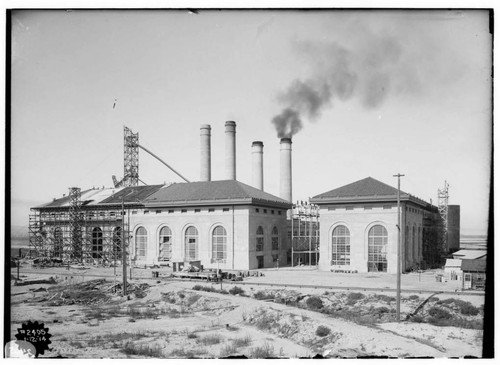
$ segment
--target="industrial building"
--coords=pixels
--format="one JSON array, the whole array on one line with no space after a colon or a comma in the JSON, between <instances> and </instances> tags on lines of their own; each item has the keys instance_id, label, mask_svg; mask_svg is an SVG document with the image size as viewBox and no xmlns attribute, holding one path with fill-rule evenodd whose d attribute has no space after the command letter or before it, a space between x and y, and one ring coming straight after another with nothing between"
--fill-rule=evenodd
<instances>
[{"instance_id":1,"label":"industrial building","mask_svg":"<svg viewBox=\"0 0 500 365\"><path fill-rule=\"evenodd\" d=\"M310 201L319 206L320 224L320 255L319 266L320 270L397 273L397 246L399 234L397 208L398 190L373 178L369 177L364 179L315 196ZM401 190L400 195L401 223L401 240L402 272L437 265L441 262L440 238L442 230L441 218L438 208ZM455 218L449 221L456 222Z\"/></svg>"},{"instance_id":2,"label":"industrial building","mask_svg":"<svg viewBox=\"0 0 500 365\"><path fill-rule=\"evenodd\" d=\"M91 189L82 191L76 187L70 188L68 195L32 209L29 226L31 247L38 257L70 263L74 262L110 265L119 265L125 260L131 265L148 266L197 261L207 268L219 267L225 270L247 270L292 265L317 265L320 270L335 271L373 272L396 272L397 224L396 189L371 178L366 179L317 195L308 202L292 203L292 141L289 137L280 139L280 197L263 191L263 143L259 141L252 142L252 187L236 180L236 122L225 122L225 180L215 181L211 180L211 125L202 125L200 129L200 181L190 182L157 156L139 144L139 136L125 126L124 133L124 178L120 181L113 177L115 188ZM439 208L401 191L403 239L403 270L440 264L447 241L441 237L456 237L456 223L448 231L444 230L442 215ZM155 157L182 178L186 182L160 185L139 185L139 147ZM446 211L449 222L457 222L458 209Z\"/></svg>"}]
</instances>

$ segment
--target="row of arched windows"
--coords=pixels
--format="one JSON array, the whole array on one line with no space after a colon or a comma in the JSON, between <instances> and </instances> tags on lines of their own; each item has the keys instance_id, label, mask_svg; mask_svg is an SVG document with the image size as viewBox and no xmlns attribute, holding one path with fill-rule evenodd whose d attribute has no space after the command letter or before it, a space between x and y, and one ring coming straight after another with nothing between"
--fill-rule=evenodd
<instances>
[{"instance_id":1,"label":"row of arched windows","mask_svg":"<svg viewBox=\"0 0 500 365\"><path fill-rule=\"evenodd\" d=\"M91 253L92 257L97 259L102 257L104 249L103 238L103 233L102 228L96 227L91 230ZM122 227L115 227L112 232L112 242L113 244L112 251L116 258L121 258L122 232ZM59 227L54 228L54 257L62 257L63 253L63 230ZM81 235L81 232L72 232L77 234Z\"/></svg>"},{"instance_id":2,"label":"row of arched windows","mask_svg":"<svg viewBox=\"0 0 500 365\"><path fill-rule=\"evenodd\" d=\"M227 232L225 228L219 225L212 230L211 240L212 256L212 260L225 260L227 257ZM194 261L199 259L199 236L198 229L194 226L189 226L185 231L184 237L185 257L186 261ZM159 246L159 260L170 260L172 256L172 231L167 225L160 229L158 242ZM145 227L141 226L136 230L135 239L135 255L138 260L145 259L147 254L147 231Z\"/></svg>"},{"instance_id":3,"label":"row of arched windows","mask_svg":"<svg viewBox=\"0 0 500 365\"><path fill-rule=\"evenodd\" d=\"M381 225L376 225L371 227L368 233L368 271L387 271L387 250L388 236L386 228ZM350 265L350 231L345 225L337 225L332 232L332 256L331 265Z\"/></svg>"}]
</instances>

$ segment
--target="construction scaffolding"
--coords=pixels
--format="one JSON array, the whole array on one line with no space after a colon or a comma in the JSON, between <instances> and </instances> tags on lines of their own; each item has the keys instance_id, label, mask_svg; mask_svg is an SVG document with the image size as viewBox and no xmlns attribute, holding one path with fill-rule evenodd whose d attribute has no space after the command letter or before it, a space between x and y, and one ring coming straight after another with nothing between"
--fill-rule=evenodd
<instances>
[{"instance_id":1,"label":"construction scaffolding","mask_svg":"<svg viewBox=\"0 0 500 365\"><path fill-rule=\"evenodd\" d=\"M129 229L128 216L122 206L106 207L106 209L82 205L80 188L71 187L68 206L53 208L46 207L32 208L32 213L29 218L29 237L30 251L35 258L41 259L44 263L59 264L80 263L85 264L118 265L122 264L122 251L124 247L128 247L130 233Z\"/></svg>"},{"instance_id":2,"label":"construction scaffolding","mask_svg":"<svg viewBox=\"0 0 500 365\"><path fill-rule=\"evenodd\" d=\"M443 253L446 254L448 253L448 205L449 193L448 189L449 185L445 180L445 184L443 189L438 189L438 209L441 217L442 225L441 248Z\"/></svg>"},{"instance_id":3,"label":"construction scaffolding","mask_svg":"<svg viewBox=\"0 0 500 365\"><path fill-rule=\"evenodd\" d=\"M315 205L300 201L292 207L291 222L292 258L292 266L296 266L307 265L312 266L318 264L319 256L319 207Z\"/></svg>"},{"instance_id":4,"label":"construction scaffolding","mask_svg":"<svg viewBox=\"0 0 500 365\"><path fill-rule=\"evenodd\" d=\"M138 186L139 180L139 133L133 133L128 127L124 126L124 169L123 186L127 187L132 186Z\"/></svg>"}]
</instances>

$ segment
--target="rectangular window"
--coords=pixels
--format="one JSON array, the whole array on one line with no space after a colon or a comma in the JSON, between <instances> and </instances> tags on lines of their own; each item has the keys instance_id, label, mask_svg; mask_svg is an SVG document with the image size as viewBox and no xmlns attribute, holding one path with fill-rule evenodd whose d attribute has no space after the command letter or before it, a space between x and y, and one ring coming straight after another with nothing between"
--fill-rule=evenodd
<instances>
[{"instance_id":1,"label":"rectangular window","mask_svg":"<svg viewBox=\"0 0 500 365\"><path fill-rule=\"evenodd\" d=\"M174 213L174 210L168 210L169 215L170 214Z\"/></svg>"},{"instance_id":2,"label":"rectangular window","mask_svg":"<svg viewBox=\"0 0 500 365\"><path fill-rule=\"evenodd\" d=\"M274 210L271 210L271 214L274 214Z\"/></svg>"},{"instance_id":3,"label":"rectangular window","mask_svg":"<svg viewBox=\"0 0 500 365\"><path fill-rule=\"evenodd\" d=\"M144 213L142 214L149 214L149 210L144 210Z\"/></svg>"},{"instance_id":4,"label":"rectangular window","mask_svg":"<svg viewBox=\"0 0 500 365\"><path fill-rule=\"evenodd\" d=\"M195 209L194 211L195 213L199 213L200 211L200 209Z\"/></svg>"},{"instance_id":5,"label":"rectangular window","mask_svg":"<svg viewBox=\"0 0 500 365\"><path fill-rule=\"evenodd\" d=\"M186 209L182 209L181 212L181 213L185 213L188 211Z\"/></svg>"},{"instance_id":6,"label":"rectangular window","mask_svg":"<svg viewBox=\"0 0 500 365\"><path fill-rule=\"evenodd\" d=\"M392 205L385 205L384 204L383 209L392 209Z\"/></svg>"},{"instance_id":7,"label":"rectangular window","mask_svg":"<svg viewBox=\"0 0 500 365\"><path fill-rule=\"evenodd\" d=\"M208 212L213 212L216 210L214 208L210 208L209 207Z\"/></svg>"},{"instance_id":8,"label":"rectangular window","mask_svg":"<svg viewBox=\"0 0 500 365\"><path fill-rule=\"evenodd\" d=\"M255 209L256 213L259 213L260 212L259 208L257 208Z\"/></svg>"},{"instance_id":9,"label":"rectangular window","mask_svg":"<svg viewBox=\"0 0 500 365\"><path fill-rule=\"evenodd\" d=\"M278 211L278 215L281 215L282 214L281 211Z\"/></svg>"},{"instance_id":10,"label":"rectangular window","mask_svg":"<svg viewBox=\"0 0 500 365\"><path fill-rule=\"evenodd\" d=\"M352 210L355 208L352 206L346 206L346 208L344 209L348 210Z\"/></svg>"},{"instance_id":11,"label":"rectangular window","mask_svg":"<svg viewBox=\"0 0 500 365\"><path fill-rule=\"evenodd\" d=\"M156 210L156 214L161 214L162 212L162 210Z\"/></svg>"},{"instance_id":12,"label":"rectangular window","mask_svg":"<svg viewBox=\"0 0 500 365\"><path fill-rule=\"evenodd\" d=\"M274 254L272 255L273 263L276 263L278 261L279 257L279 256L278 254Z\"/></svg>"},{"instance_id":13,"label":"rectangular window","mask_svg":"<svg viewBox=\"0 0 500 365\"><path fill-rule=\"evenodd\" d=\"M137 211L132 211L133 216L134 215L137 214Z\"/></svg>"},{"instance_id":14,"label":"rectangular window","mask_svg":"<svg viewBox=\"0 0 500 365\"><path fill-rule=\"evenodd\" d=\"M264 241L264 237L259 237L261 236L257 237L256 251L261 252L259 251L263 251Z\"/></svg>"},{"instance_id":15,"label":"rectangular window","mask_svg":"<svg viewBox=\"0 0 500 365\"><path fill-rule=\"evenodd\" d=\"M267 209L264 209L263 213L266 214L267 214Z\"/></svg>"},{"instance_id":16,"label":"rectangular window","mask_svg":"<svg viewBox=\"0 0 500 365\"><path fill-rule=\"evenodd\" d=\"M223 212L228 212L229 210L229 208L223 208Z\"/></svg>"}]
</instances>

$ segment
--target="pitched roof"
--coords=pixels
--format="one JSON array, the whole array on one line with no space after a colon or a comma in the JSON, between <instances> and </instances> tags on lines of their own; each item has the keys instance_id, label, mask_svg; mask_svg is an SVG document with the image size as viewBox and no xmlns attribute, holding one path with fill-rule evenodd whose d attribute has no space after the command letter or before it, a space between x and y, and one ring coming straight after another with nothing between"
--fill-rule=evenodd
<instances>
[{"instance_id":1,"label":"pitched roof","mask_svg":"<svg viewBox=\"0 0 500 365\"><path fill-rule=\"evenodd\" d=\"M93 189L95 188L81 191L80 199L83 205L93 205L97 204L111 196L123 188L113 188ZM65 194L62 198L55 199L51 202L33 208L41 208L53 208L68 207L71 203L71 198Z\"/></svg>"},{"instance_id":2,"label":"pitched roof","mask_svg":"<svg viewBox=\"0 0 500 365\"><path fill-rule=\"evenodd\" d=\"M355 202L378 201L396 201L398 190L391 186L375 179L371 177L366 178L315 196L311 198L311 202L316 204L337 202ZM430 204L403 191L400 191L400 199L403 201L411 201L423 206L430 206Z\"/></svg>"},{"instance_id":3,"label":"pitched roof","mask_svg":"<svg viewBox=\"0 0 500 365\"><path fill-rule=\"evenodd\" d=\"M486 272L486 260L477 260L463 259L462 262L462 271L477 272Z\"/></svg>"},{"instance_id":4,"label":"pitched roof","mask_svg":"<svg viewBox=\"0 0 500 365\"><path fill-rule=\"evenodd\" d=\"M101 204L121 204L123 199L124 203L141 203L151 195L160 189L165 185L147 185L145 186L136 186L128 187L124 188L115 194L104 200L99 203Z\"/></svg>"},{"instance_id":5,"label":"pitched roof","mask_svg":"<svg viewBox=\"0 0 500 365\"><path fill-rule=\"evenodd\" d=\"M487 255L486 250L469 250L463 249L452 253L452 255L458 259L478 259L483 258Z\"/></svg>"},{"instance_id":6,"label":"pitched roof","mask_svg":"<svg viewBox=\"0 0 500 365\"><path fill-rule=\"evenodd\" d=\"M289 208L293 205L285 200L235 180L223 180L221 181L212 181L181 183L176 183L162 188L147 198L145 201L146 206L151 205L166 205L173 206L228 204L256 204L269 205L284 208Z\"/></svg>"}]
</instances>

